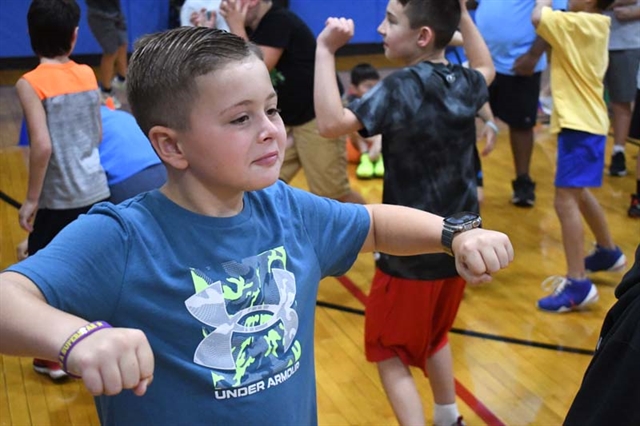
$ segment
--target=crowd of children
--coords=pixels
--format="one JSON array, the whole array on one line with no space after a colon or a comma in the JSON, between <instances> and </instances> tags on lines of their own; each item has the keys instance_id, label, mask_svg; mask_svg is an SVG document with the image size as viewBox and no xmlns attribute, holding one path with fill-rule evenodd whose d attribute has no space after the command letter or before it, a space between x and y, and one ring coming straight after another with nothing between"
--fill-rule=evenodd
<instances>
[{"instance_id":1,"label":"crowd of children","mask_svg":"<svg viewBox=\"0 0 640 426\"><path fill-rule=\"evenodd\" d=\"M481 228L482 171L475 127L478 116L486 123L484 156L493 150L498 130L492 112L508 125L515 168L512 203L523 208L535 206L535 183L529 174L542 70L547 67L545 51L551 47L552 132L557 134L558 146L554 207L560 222L567 274L546 280L554 291L537 302L540 310L565 313L596 302L599 293L587 273L624 270L627 259L612 239L602 207L589 189L602 185L609 120L604 87L611 101L615 144L609 170L611 177L625 174L619 163L627 136L640 137L640 107L631 115L631 99L640 100L640 21L640 0L569 0L564 13L547 0L390 0L378 29L386 57L405 66L384 78L368 63L353 67L348 95L342 96L334 54L352 38L356 24L349 18L329 18L317 38L295 13L268 0L230 0L185 3L183 27L141 37L128 63L126 23L118 1L87 0L89 25L103 51L99 84L91 68L69 59L77 40L80 9L75 0L32 0L27 17L31 44L41 63L15 84L29 134L29 172L26 197L19 212L19 224L30 233L23 260L3 271L0 289L0 353L35 357L34 369L55 379L69 375L80 378L96 400L102 424L315 424L317 420L313 331L315 299L320 278L346 273L359 252L377 251L375 273L366 307L364 352L368 361L376 363L384 389L400 424L426 424L424 409L409 367L419 367L429 380L434 402L434 425L463 424L456 402L452 354L448 339L467 282L482 283L513 260L513 249L507 235ZM346 138L358 154L357 178L383 177L382 205L368 204L348 183ZM612 312L637 303L637 264L625 279ZM593 401L592 377L608 367L596 358L573 407ZM120 106L111 89L125 86L132 115L99 107L109 101ZM605 323L600 359L638 348L618 348ZM303 167L311 194L287 185ZM585 257L583 219L595 236L596 249ZM466 60L451 61L446 49L455 40ZM628 213L640 218L640 180ZM638 90L628 89L628 71L632 69ZM574 407L567 421L587 418ZM640 371L631 365L630 378Z\"/></svg>"}]
</instances>

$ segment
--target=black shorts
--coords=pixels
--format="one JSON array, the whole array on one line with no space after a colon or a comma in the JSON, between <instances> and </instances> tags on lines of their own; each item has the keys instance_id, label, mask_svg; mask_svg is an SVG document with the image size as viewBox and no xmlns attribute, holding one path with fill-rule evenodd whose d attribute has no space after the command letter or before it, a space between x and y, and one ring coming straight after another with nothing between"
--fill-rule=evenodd
<instances>
[{"instance_id":1,"label":"black shorts","mask_svg":"<svg viewBox=\"0 0 640 426\"><path fill-rule=\"evenodd\" d=\"M632 114L632 119L629 132L629 137L640 140L640 89L636 89L636 94L634 110Z\"/></svg>"},{"instance_id":2,"label":"black shorts","mask_svg":"<svg viewBox=\"0 0 640 426\"><path fill-rule=\"evenodd\" d=\"M29 255L33 255L39 250L43 248L67 225L76 219L80 215L88 212L93 205L78 208L60 210L46 209L40 209L37 211L33 226L33 231L29 234L28 241L28 251Z\"/></svg>"},{"instance_id":3,"label":"black shorts","mask_svg":"<svg viewBox=\"0 0 640 426\"><path fill-rule=\"evenodd\" d=\"M493 113L510 127L521 129L529 129L534 127L536 123L540 88L540 83L541 73L537 72L530 76L514 76L497 73L494 81L489 88L490 103Z\"/></svg>"}]
</instances>

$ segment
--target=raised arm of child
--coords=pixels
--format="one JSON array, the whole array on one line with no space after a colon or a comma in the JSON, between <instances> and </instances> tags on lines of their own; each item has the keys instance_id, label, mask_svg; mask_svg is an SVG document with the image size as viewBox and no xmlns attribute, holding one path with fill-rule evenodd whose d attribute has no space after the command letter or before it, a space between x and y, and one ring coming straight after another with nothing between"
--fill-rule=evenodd
<instances>
[{"instance_id":1,"label":"raised arm of child","mask_svg":"<svg viewBox=\"0 0 640 426\"><path fill-rule=\"evenodd\" d=\"M368 209L371 219L371 227L361 251L375 251L402 256L441 252L443 251L441 241L443 226L443 218L420 210L394 205L377 204L364 206ZM513 248L508 237L503 233L479 228L457 234L453 241L452 250L455 256L457 270L461 277L471 284L477 284L490 281L492 274L505 267L513 260Z\"/></svg>"},{"instance_id":2,"label":"raised arm of child","mask_svg":"<svg viewBox=\"0 0 640 426\"><path fill-rule=\"evenodd\" d=\"M482 37L476 27L466 7L466 0L460 0L461 10L461 17L459 26L459 30L462 36L464 49L468 59L470 67L480 72L484 77L488 86L492 82L495 76L495 68L489 51Z\"/></svg>"},{"instance_id":3,"label":"raised arm of child","mask_svg":"<svg viewBox=\"0 0 640 426\"><path fill-rule=\"evenodd\" d=\"M16 85L17 92L26 121L30 138L28 185L26 198L19 211L19 222L21 227L30 233L33 229L33 221L38 208L39 198L43 187L45 175L52 152L52 147L44 108L40 99L28 81L20 78Z\"/></svg>"},{"instance_id":4,"label":"raised arm of child","mask_svg":"<svg viewBox=\"0 0 640 426\"><path fill-rule=\"evenodd\" d=\"M341 99L335 74L335 52L349 41L354 33L354 24L351 19L341 18L328 18L324 28L317 38L314 84L314 104L318 128L321 135L328 138L339 137L360 130L363 126L355 115L343 106Z\"/></svg>"},{"instance_id":5,"label":"raised arm of child","mask_svg":"<svg viewBox=\"0 0 640 426\"><path fill-rule=\"evenodd\" d=\"M83 326L87 325L88 321L49 306L40 291L32 281L20 274L12 272L3 272L0 277L0 353L18 356L34 356L45 359L57 360L60 351L67 339ZM89 391L94 395L115 395L125 389L131 389L138 395L143 395L153 378L154 358L149 344L144 334L139 330L120 328L105 328L98 331L82 340L70 351L66 365L68 372L81 377Z\"/></svg>"}]
</instances>

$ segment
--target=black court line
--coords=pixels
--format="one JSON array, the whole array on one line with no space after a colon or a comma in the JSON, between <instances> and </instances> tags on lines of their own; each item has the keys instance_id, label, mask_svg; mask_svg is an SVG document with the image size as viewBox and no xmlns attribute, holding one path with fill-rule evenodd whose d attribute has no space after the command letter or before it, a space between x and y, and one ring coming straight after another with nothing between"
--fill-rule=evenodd
<instances>
[{"instance_id":1,"label":"black court line","mask_svg":"<svg viewBox=\"0 0 640 426\"><path fill-rule=\"evenodd\" d=\"M18 209L22 208L21 207L21 203L20 203L2 191L0 191L0 199L4 201L14 207Z\"/></svg>"},{"instance_id":2,"label":"black court line","mask_svg":"<svg viewBox=\"0 0 640 426\"><path fill-rule=\"evenodd\" d=\"M539 342L509 337L463 329L455 328L450 329L451 333L497 341L519 345L562 352L593 356L595 352L592 350L585 349ZM318 300L315 304L318 306L364 316L364 310L344 306Z\"/></svg>"}]
</instances>

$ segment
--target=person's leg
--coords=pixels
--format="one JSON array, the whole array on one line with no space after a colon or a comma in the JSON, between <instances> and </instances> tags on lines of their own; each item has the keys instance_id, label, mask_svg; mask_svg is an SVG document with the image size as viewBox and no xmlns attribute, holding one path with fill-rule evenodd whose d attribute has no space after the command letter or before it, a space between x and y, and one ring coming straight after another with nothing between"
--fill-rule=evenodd
<instances>
[{"instance_id":1,"label":"person's leg","mask_svg":"<svg viewBox=\"0 0 640 426\"><path fill-rule=\"evenodd\" d=\"M296 141L294 138L294 128L286 126L287 138L287 145L283 162L280 172L279 178L286 183L289 183L295 176L301 167L296 146Z\"/></svg>"},{"instance_id":2,"label":"person's leg","mask_svg":"<svg viewBox=\"0 0 640 426\"><path fill-rule=\"evenodd\" d=\"M510 140L514 164L516 179L512 181L513 193L511 202L515 205L521 207L532 207L535 202L535 185L529 174L534 142L534 134L533 129L536 123L541 73L539 72L531 76L513 76L497 74L494 82L490 91L490 104L494 114L509 126Z\"/></svg>"},{"instance_id":3,"label":"person's leg","mask_svg":"<svg viewBox=\"0 0 640 426\"><path fill-rule=\"evenodd\" d=\"M534 138L533 128L516 128L509 126L510 139L510 143L515 167L516 177L529 176L530 163L533 150Z\"/></svg>"},{"instance_id":4,"label":"person's leg","mask_svg":"<svg viewBox=\"0 0 640 426\"><path fill-rule=\"evenodd\" d=\"M328 139L320 136L315 119L300 126L291 126L293 133L298 157L306 176L310 192L322 196L340 201L362 204L366 203L362 195L352 190L350 186L347 172L346 149L344 138Z\"/></svg>"},{"instance_id":5,"label":"person's leg","mask_svg":"<svg viewBox=\"0 0 640 426\"><path fill-rule=\"evenodd\" d=\"M127 49L127 45L125 44L119 47L117 51L116 65L117 75L121 80L126 77L128 66Z\"/></svg>"},{"instance_id":6,"label":"person's leg","mask_svg":"<svg viewBox=\"0 0 640 426\"><path fill-rule=\"evenodd\" d=\"M101 47L103 54L102 53L99 69L99 80L101 88L102 101L107 105L110 99L115 108L120 108L121 104L117 98L113 95L112 81L115 74L115 64L118 54L118 49L121 43L119 43L119 32L115 21L105 18L99 14L88 12L88 23L91 31Z\"/></svg>"},{"instance_id":7,"label":"person's leg","mask_svg":"<svg viewBox=\"0 0 640 426\"><path fill-rule=\"evenodd\" d=\"M609 170L610 176L622 176L627 175L625 151L626 140L629 135L632 113L632 103L636 93L638 69L640 65L640 49L629 49L625 50L609 51L609 65L605 78L605 83L609 95L612 114L612 121L614 136L614 142Z\"/></svg>"},{"instance_id":8,"label":"person's leg","mask_svg":"<svg viewBox=\"0 0 640 426\"><path fill-rule=\"evenodd\" d=\"M453 362L451 348L448 341L444 346L427 360L426 367L434 400L434 414L433 423L437 426L441 425L446 426L454 424L460 416L456 402L455 393L455 381L453 371Z\"/></svg>"},{"instance_id":9,"label":"person's leg","mask_svg":"<svg viewBox=\"0 0 640 426\"><path fill-rule=\"evenodd\" d=\"M628 211L628 216L634 218L640 218L640 152L638 152L636 160L636 185L635 194L631 194L631 202Z\"/></svg>"},{"instance_id":10,"label":"person's leg","mask_svg":"<svg viewBox=\"0 0 640 426\"><path fill-rule=\"evenodd\" d=\"M579 202L580 197L584 190L583 188L556 188L554 203L554 207L561 226L562 239L566 260L568 277L581 280L586 277L584 261L584 232Z\"/></svg>"},{"instance_id":11,"label":"person's leg","mask_svg":"<svg viewBox=\"0 0 640 426\"><path fill-rule=\"evenodd\" d=\"M554 207L561 226L562 241L566 259L567 269L566 277L553 276L543 281L543 287L553 290L552 294L539 300L538 307L543 310L553 312L565 312L578 309L598 301L598 290L587 276L588 262L584 255L584 232L581 209L581 197L587 192L586 187L596 187L602 184L602 170L604 166L604 148L607 138L603 135L595 135L584 132L563 129L558 136L557 163L556 169ZM596 221L596 213L590 212L590 220Z\"/></svg>"},{"instance_id":12,"label":"person's leg","mask_svg":"<svg viewBox=\"0 0 640 426\"><path fill-rule=\"evenodd\" d=\"M585 188L582 191L579 198L579 207L581 213L595 237L598 246L609 249L615 249L616 247L613 241L606 219L604 211L597 200L589 190Z\"/></svg>"},{"instance_id":13,"label":"person's leg","mask_svg":"<svg viewBox=\"0 0 640 426\"><path fill-rule=\"evenodd\" d=\"M384 361L378 362L377 365L382 384L389 401L400 425L425 425L424 409L414 380L409 368L397 356Z\"/></svg>"},{"instance_id":14,"label":"person's leg","mask_svg":"<svg viewBox=\"0 0 640 426\"><path fill-rule=\"evenodd\" d=\"M455 385L453 371L453 363L450 345L448 341L443 347L427 360L426 367L435 403L440 405L451 404L455 403Z\"/></svg>"},{"instance_id":15,"label":"person's leg","mask_svg":"<svg viewBox=\"0 0 640 426\"><path fill-rule=\"evenodd\" d=\"M100 82L102 87L102 91L106 93L111 93L112 89L112 82L115 72L115 65L118 54L117 51L113 53L103 53L100 63Z\"/></svg>"},{"instance_id":16,"label":"person's leg","mask_svg":"<svg viewBox=\"0 0 640 426\"><path fill-rule=\"evenodd\" d=\"M374 173L374 165L371 158L368 141L357 134L353 134L351 139L356 141L357 147L360 154L358 166L356 169L356 177L360 179L368 179L373 177Z\"/></svg>"}]
</instances>

